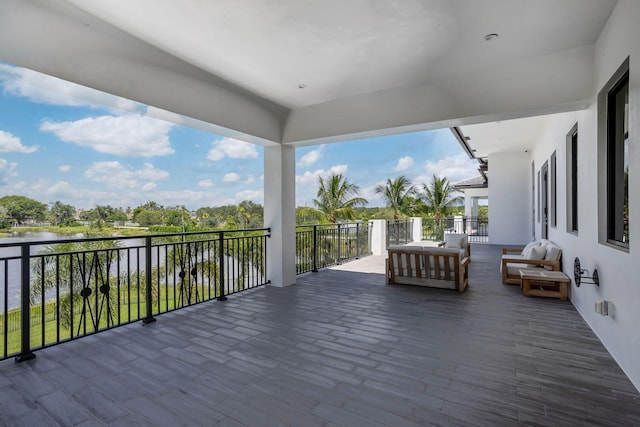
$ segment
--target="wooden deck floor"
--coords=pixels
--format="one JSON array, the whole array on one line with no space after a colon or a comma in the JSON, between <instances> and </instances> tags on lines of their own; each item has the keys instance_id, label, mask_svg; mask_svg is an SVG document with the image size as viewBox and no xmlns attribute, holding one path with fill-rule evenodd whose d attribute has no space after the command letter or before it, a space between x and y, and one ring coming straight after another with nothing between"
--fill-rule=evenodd
<instances>
[{"instance_id":1,"label":"wooden deck floor","mask_svg":"<svg viewBox=\"0 0 640 427\"><path fill-rule=\"evenodd\" d=\"M289 288L263 288L230 297L228 301L207 303L157 317L157 323L131 325L38 352L36 359L22 364L7 361L0 363L0 424L34 426L57 425L136 425L171 426L186 425L407 426L430 425L446 426L487 425L611 426L640 425L640 395L569 302L524 297L517 286L501 285L498 270L499 248L486 245L473 246L469 289L464 293L407 286L384 286L384 258L370 257L335 268L299 276L297 285Z\"/></svg>"}]
</instances>

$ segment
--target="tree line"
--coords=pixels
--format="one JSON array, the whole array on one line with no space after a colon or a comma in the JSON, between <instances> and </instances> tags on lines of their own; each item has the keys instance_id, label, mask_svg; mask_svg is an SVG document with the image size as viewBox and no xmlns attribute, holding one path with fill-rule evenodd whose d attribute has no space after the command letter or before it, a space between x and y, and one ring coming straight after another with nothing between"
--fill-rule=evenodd
<instances>
[{"instance_id":1,"label":"tree line","mask_svg":"<svg viewBox=\"0 0 640 427\"><path fill-rule=\"evenodd\" d=\"M446 177L441 178L433 174L431 182L418 185L412 184L409 179L402 175L392 179L387 179L386 183L377 186L374 191L380 195L385 202L387 211L380 219L390 219L389 211L394 221L403 217L418 216L432 216L438 224L442 218L462 211L463 198L458 195L458 191L451 185ZM360 187L350 181L343 174L333 174L325 178L320 177L316 199L313 200L315 207L298 208L298 216L314 217L318 220L323 220L333 223L342 220L351 220L356 219L357 208L364 206L369 202L360 196Z\"/></svg>"},{"instance_id":2,"label":"tree line","mask_svg":"<svg viewBox=\"0 0 640 427\"><path fill-rule=\"evenodd\" d=\"M202 207L193 212L182 206L163 206L152 200L136 207L117 208L107 205L98 205L88 210L78 210L74 206L58 201L48 204L19 195L0 197L0 228L33 223L48 223L54 226L72 226L89 224L100 227L115 223L133 222L141 226L163 226L176 227L188 230L198 227L238 229L259 228L263 226L263 206L251 201L244 201L238 204L213 207ZM326 177L319 177L314 207L297 207L296 212L297 223L301 224L376 219L398 219L413 216L425 216L432 217L439 221L445 216L463 213L462 199L447 179L433 175L431 182L418 185L413 184L404 176L399 176L376 187L375 191L385 202L385 207L367 207L368 201L360 196L360 187L350 181L343 174L333 174Z\"/></svg>"}]
</instances>

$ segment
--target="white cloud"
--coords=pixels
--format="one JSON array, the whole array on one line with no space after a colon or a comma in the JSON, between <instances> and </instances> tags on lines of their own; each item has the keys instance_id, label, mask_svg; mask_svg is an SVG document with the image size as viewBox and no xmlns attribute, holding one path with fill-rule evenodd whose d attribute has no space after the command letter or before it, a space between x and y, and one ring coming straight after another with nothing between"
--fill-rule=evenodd
<instances>
[{"instance_id":1,"label":"white cloud","mask_svg":"<svg viewBox=\"0 0 640 427\"><path fill-rule=\"evenodd\" d=\"M231 172L233 173L228 173L224 175L223 180L223 182L229 183L238 181L240 178L240 177L237 173Z\"/></svg>"},{"instance_id":2,"label":"white cloud","mask_svg":"<svg viewBox=\"0 0 640 427\"><path fill-rule=\"evenodd\" d=\"M249 200L258 203L262 204L264 197L264 192L261 190L252 190L244 190L237 193L236 192L235 203L239 203L245 200Z\"/></svg>"},{"instance_id":3,"label":"white cloud","mask_svg":"<svg viewBox=\"0 0 640 427\"><path fill-rule=\"evenodd\" d=\"M76 121L58 122L46 121L41 124L40 130L53 133L62 141L74 143L81 146L92 148L99 152L123 156L136 157L147 157L168 155L174 153L168 136L173 124L155 119L137 115L125 115L123 116L103 116L86 118Z\"/></svg>"},{"instance_id":4,"label":"white cloud","mask_svg":"<svg viewBox=\"0 0 640 427\"><path fill-rule=\"evenodd\" d=\"M58 167L58 171L63 172L67 172L71 171L72 167L71 165L61 165Z\"/></svg>"},{"instance_id":5,"label":"white cloud","mask_svg":"<svg viewBox=\"0 0 640 427\"><path fill-rule=\"evenodd\" d=\"M169 178L169 173L163 170L155 168L152 163L145 163L143 168L135 172L136 176L142 179L147 180L157 181L162 180Z\"/></svg>"},{"instance_id":6,"label":"white cloud","mask_svg":"<svg viewBox=\"0 0 640 427\"><path fill-rule=\"evenodd\" d=\"M34 71L5 64L0 64L0 81L6 94L26 98L35 103L43 104L97 108L110 108L120 111L142 111L142 105L133 101L63 80Z\"/></svg>"},{"instance_id":7,"label":"white cloud","mask_svg":"<svg viewBox=\"0 0 640 427\"><path fill-rule=\"evenodd\" d=\"M150 181L157 181L169 179L169 173L163 170L155 168L152 164L146 162L142 169L136 170L117 161L94 162L85 172L85 175L93 181L104 183L108 186L114 188L118 188L131 189L139 187L139 180ZM142 187L145 192L156 187L153 182L149 182Z\"/></svg>"},{"instance_id":8,"label":"white cloud","mask_svg":"<svg viewBox=\"0 0 640 427\"><path fill-rule=\"evenodd\" d=\"M434 174L440 178L446 177L452 185L458 182L478 176L477 168L478 164L476 160L472 160L462 154L461 156L447 157L436 162L429 161L425 163L424 173L414 179L413 182L419 186L430 183Z\"/></svg>"},{"instance_id":9,"label":"white cloud","mask_svg":"<svg viewBox=\"0 0 640 427\"><path fill-rule=\"evenodd\" d=\"M322 148L325 146L321 146L321 148L316 150L313 150L309 152L302 156L298 162L298 166L303 167L307 167L312 165L318 161L322 156Z\"/></svg>"},{"instance_id":10,"label":"white cloud","mask_svg":"<svg viewBox=\"0 0 640 427\"><path fill-rule=\"evenodd\" d=\"M72 185L65 181L59 181L46 189L45 194L52 199L60 200L65 199L64 200L77 196L77 191Z\"/></svg>"},{"instance_id":11,"label":"white cloud","mask_svg":"<svg viewBox=\"0 0 640 427\"><path fill-rule=\"evenodd\" d=\"M224 159L225 157L234 158L257 158L259 154L255 146L249 143L226 137L213 142L213 146L206 158L211 161L218 161Z\"/></svg>"},{"instance_id":12,"label":"white cloud","mask_svg":"<svg viewBox=\"0 0 640 427\"><path fill-rule=\"evenodd\" d=\"M2 131L0 129L0 152L13 152L28 153L32 153L38 150L38 146L26 146L22 145L20 138L19 138L8 132Z\"/></svg>"},{"instance_id":13,"label":"white cloud","mask_svg":"<svg viewBox=\"0 0 640 427\"><path fill-rule=\"evenodd\" d=\"M399 159L397 164L395 168L396 171L404 171L411 167L414 163L414 162L413 158L409 156L406 156Z\"/></svg>"},{"instance_id":14,"label":"white cloud","mask_svg":"<svg viewBox=\"0 0 640 427\"><path fill-rule=\"evenodd\" d=\"M244 180L244 184L250 185L251 184L255 183L256 181L255 177L253 175L249 175L245 181Z\"/></svg>"},{"instance_id":15,"label":"white cloud","mask_svg":"<svg viewBox=\"0 0 640 427\"><path fill-rule=\"evenodd\" d=\"M142 190L146 192L148 192L153 190L156 188L156 184L152 182L149 182L144 185L143 184Z\"/></svg>"},{"instance_id":16,"label":"white cloud","mask_svg":"<svg viewBox=\"0 0 640 427\"><path fill-rule=\"evenodd\" d=\"M328 170L319 169L312 172L308 171L301 175L296 175L296 184L304 186L318 185L319 176L325 178L332 174L346 174L348 167L345 163L342 165L337 165L333 166Z\"/></svg>"},{"instance_id":17,"label":"white cloud","mask_svg":"<svg viewBox=\"0 0 640 427\"><path fill-rule=\"evenodd\" d=\"M8 161L0 158L0 182L5 183L8 181L9 177L13 177L17 176L17 172L15 172L16 166L17 168L17 163Z\"/></svg>"},{"instance_id":18,"label":"white cloud","mask_svg":"<svg viewBox=\"0 0 640 427\"><path fill-rule=\"evenodd\" d=\"M202 180L198 182L198 186L202 187L203 188L207 188L215 186L215 183L210 179L205 179L207 180Z\"/></svg>"},{"instance_id":19,"label":"white cloud","mask_svg":"<svg viewBox=\"0 0 640 427\"><path fill-rule=\"evenodd\" d=\"M385 185L387 182L381 182L369 185L361 188L360 191L359 196L365 198L368 202L368 206L384 206L385 204L380 194L376 193L375 188L380 184Z\"/></svg>"}]
</instances>

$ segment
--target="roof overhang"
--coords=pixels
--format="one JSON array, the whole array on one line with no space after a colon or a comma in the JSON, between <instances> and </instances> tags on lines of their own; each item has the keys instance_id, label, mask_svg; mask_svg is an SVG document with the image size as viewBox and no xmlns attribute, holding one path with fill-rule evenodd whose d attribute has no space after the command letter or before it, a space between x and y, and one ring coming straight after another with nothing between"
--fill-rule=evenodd
<instances>
[{"instance_id":1,"label":"roof overhang","mask_svg":"<svg viewBox=\"0 0 640 427\"><path fill-rule=\"evenodd\" d=\"M154 0L4 0L0 6L0 59L217 126L219 133L260 144L286 143L298 146L370 136L449 127L587 108L591 99L594 81L594 45L617 0L533 0L515 3L510 0L394 0L374 5L366 0L307 2L287 0L276 3L251 0L245 2L185 0L178 2L158 2ZM486 33L499 33L497 40L484 41Z\"/></svg>"}]
</instances>

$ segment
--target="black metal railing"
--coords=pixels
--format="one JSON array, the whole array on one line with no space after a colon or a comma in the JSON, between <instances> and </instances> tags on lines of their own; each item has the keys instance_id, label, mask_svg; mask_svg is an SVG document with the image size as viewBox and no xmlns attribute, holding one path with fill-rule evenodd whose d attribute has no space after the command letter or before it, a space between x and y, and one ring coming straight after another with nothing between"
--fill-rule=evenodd
<instances>
[{"instance_id":1,"label":"black metal railing","mask_svg":"<svg viewBox=\"0 0 640 427\"><path fill-rule=\"evenodd\" d=\"M412 234L413 220L409 219L405 219L401 220L390 220L386 221L386 246L392 245L403 244L413 241Z\"/></svg>"},{"instance_id":2,"label":"black metal railing","mask_svg":"<svg viewBox=\"0 0 640 427\"><path fill-rule=\"evenodd\" d=\"M371 254L369 243L369 226L367 222L303 225L296 227L296 275L311 271L317 271L322 268Z\"/></svg>"},{"instance_id":3,"label":"black metal railing","mask_svg":"<svg viewBox=\"0 0 640 427\"><path fill-rule=\"evenodd\" d=\"M15 356L18 361L33 358L33 351L140 320L148 323L154 321L156 315L213 299L224 300L227 295L264 285L267 281L266 262L266 249L269 229L198 232L129 237L27 242L16 244L0 244L0 360Z\"/></svg>"},{"instance_id":4,"label":"black metal railing","mask_svg":"<svg viewBox=\"0 0 640 427\"><path fill-rule=\"evenodd\" d=\"M449 217L445 218L441 218L439 222L432 218L422 218L422 240L443 241L445 233L466 233L470 243L488 243L488 218L484 217Z\"/></svg>"}]
</instances>

